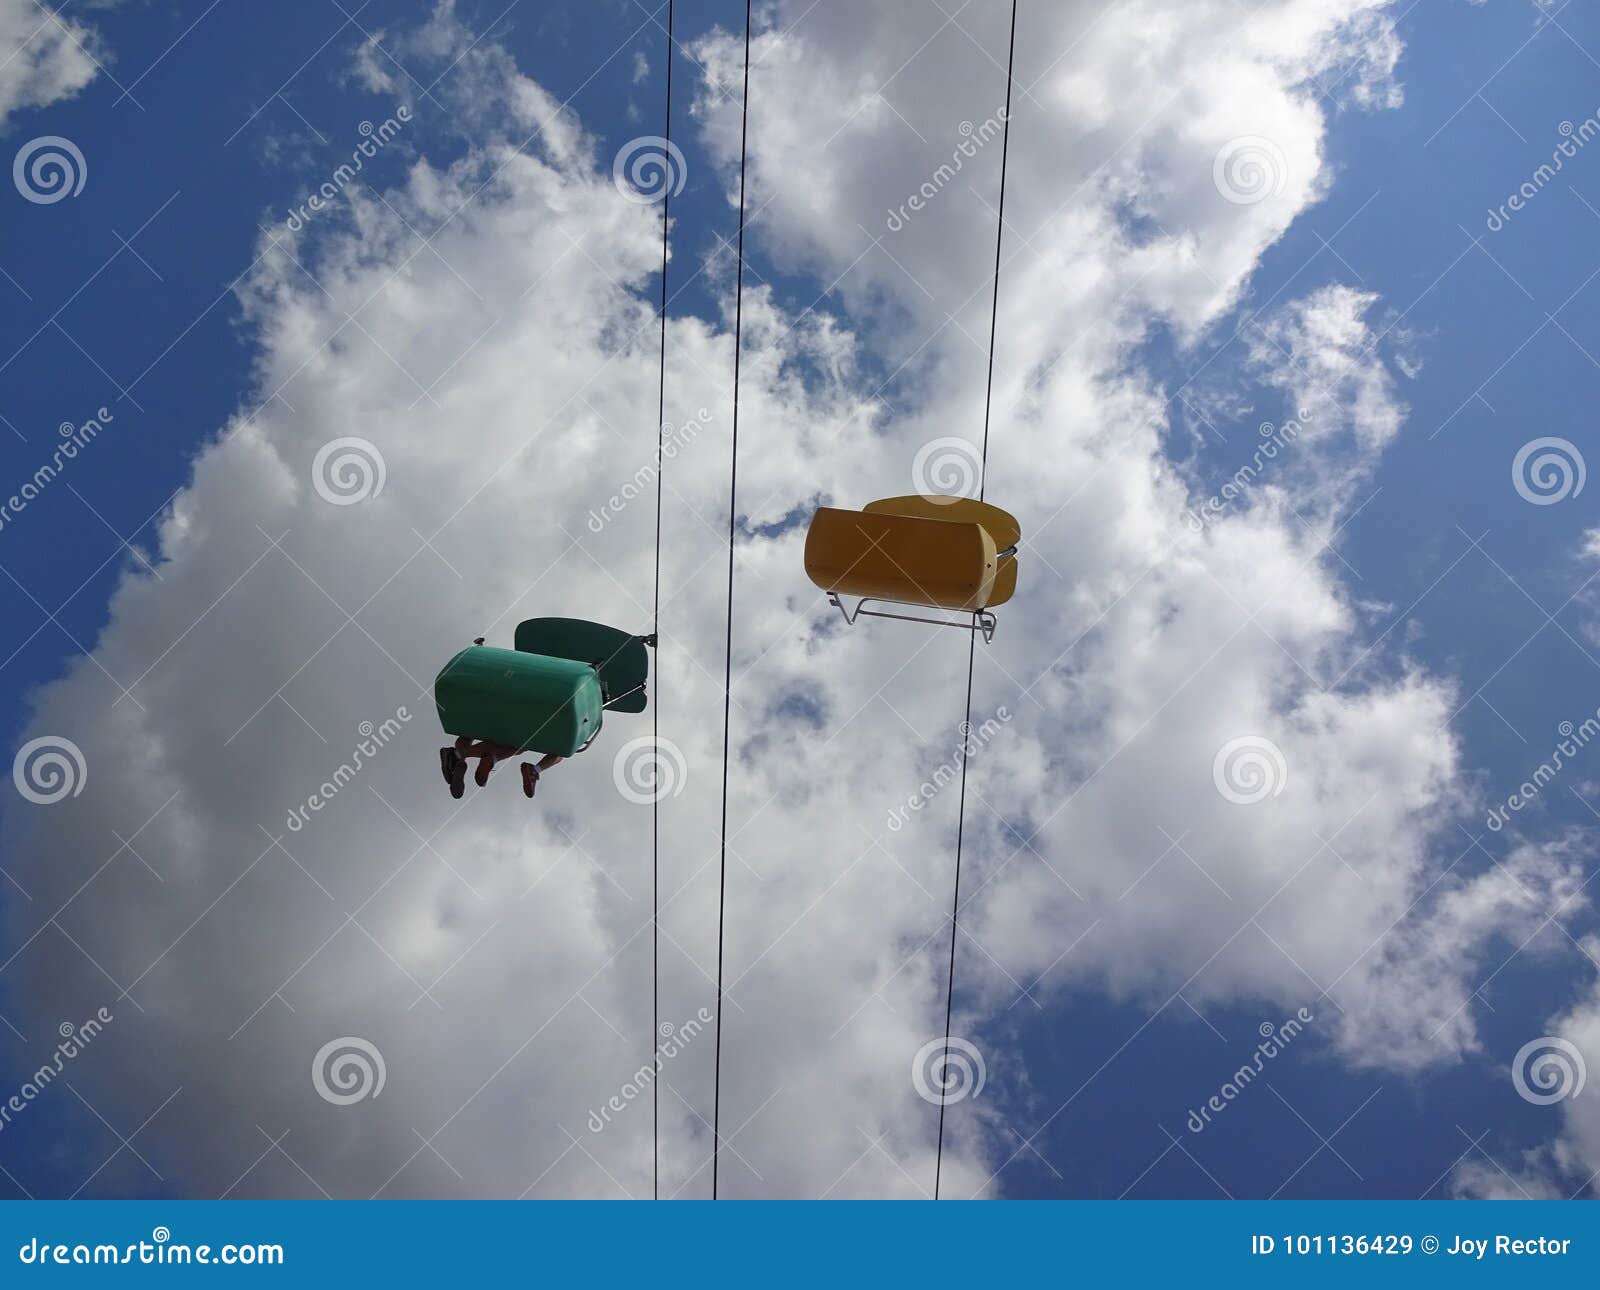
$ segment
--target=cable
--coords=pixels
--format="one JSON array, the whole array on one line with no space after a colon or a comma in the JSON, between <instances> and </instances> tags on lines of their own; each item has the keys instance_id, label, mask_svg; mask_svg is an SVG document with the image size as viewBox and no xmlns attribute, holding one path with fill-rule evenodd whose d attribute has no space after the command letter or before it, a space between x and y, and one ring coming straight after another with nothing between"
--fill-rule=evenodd
<instances>
[{"instance_id":1,"label":"cable","mask_svg":"<svg viewBox=\"0 0 1600 1290\"><path fill-rule=\"evenodd\" d=\"M750 27L752 0L746 0L742 105L736 285L736 303L728 542L729 546L725 664L724 732L718 903L716 1040L715 1047L712 1178L712 1199L718 1198L718 1166L720 1151L720 1061L722 1045L724 926L731 704L731 661L734 585L734 543L736 527L736 502L740 357L742 328L742 282L744 262L745 200L750 56Z\"/></svg>"},{"instance_id":2,"label":"cable","mask_svg":"<svg viewBox=\"0 0 1600 1290\"><path fill-rule=\"evenodd\" d=\"M660 656L660 607L663 485L662 470L665 424L664 406L667 315L668 218L671 192L671 86L673 55L673 0L668 0L666 74L666 95L664 121L665 178L663 182L660 330L656 470L655 554L652 627L657 646L656 696L652 708L652 746L659 758ZM652 1019L651 1046L656 1077L652 1081L653 1115L653 1198L659 1200L659 1093L661 1062L660 1051L659 980L659 817L660 791L652 793Z\"/></svg>"},{"instance_id":3,"label":"cable","mask_svg":"<svg viewBox=\"0 0 1600 1290\"><path fill-rule=\"evenodd\" d=\"M1012 1L1000 182L988 365L980 466L980 503L984 498L991 412L1001 253L1004 223L1003 217L1016 32L1017 0ZM952 906L946 1013L943 1052L948 1056L952 1021L962 848L964 836L964 813L976 639L976 631L970 634L964 721L962 725L961 770L955 873ZM941 1079L934 1199L939 1199L942 1171L942 1148L948 1090L946 1081Z\"/></svg>"}]
</instances>

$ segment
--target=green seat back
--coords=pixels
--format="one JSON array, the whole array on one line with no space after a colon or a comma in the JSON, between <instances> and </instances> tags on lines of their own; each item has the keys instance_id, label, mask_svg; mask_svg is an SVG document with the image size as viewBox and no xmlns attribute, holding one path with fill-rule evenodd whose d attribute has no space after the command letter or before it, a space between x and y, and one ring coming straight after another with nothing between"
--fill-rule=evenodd
<instances>
[{"instance_id":1,"label":"green seat back","mask_svg":"<svg viewBox=\"0 0 1600 1290\"><path fill-rule=\"evenodd\" d=\"M516 650L586 663L597 672L608 709L624 712L643 712L647 706L646 683L649 671L648 650L642 638L602 624L571 618L548 617L525 620L516 627L514 642Z\"/></svg>"},{"instance_id":2,"label":"green seat back","mask_svg":"<svg viewBox=\"0 0 1600 1290\"><path fill-rule=\"evenodd\" d=\"M446 734L494 742L526 751L570 756L586 745L600 728L603 717L603 698L598 676L592 667L569 659L475 645L456 654L437 675L434 688L436 707Z\"/></svg>"}]
</instances>

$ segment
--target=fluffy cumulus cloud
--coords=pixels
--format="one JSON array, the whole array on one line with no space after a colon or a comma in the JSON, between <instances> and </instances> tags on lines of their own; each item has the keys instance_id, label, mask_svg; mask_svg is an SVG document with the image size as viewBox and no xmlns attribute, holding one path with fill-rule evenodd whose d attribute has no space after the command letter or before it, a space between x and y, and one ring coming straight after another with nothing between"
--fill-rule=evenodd
<instances>
[{"instance_id":1,"label":"fluffy cumulus cloud","mask_svg":"<svg viewBox=\"0 0 1600 1290\"><path fill-rule=\"evenodd\" d=\"M103 55L93 29L73 18L57 15L51 8L31 0L0 0L0 128L4 128L12 114L25 109L42 107L77 93L96 76Z\"/></svg>"},{"instance_id":2,"label":"fluffy cumulus cloud","mask_svg":"<svg viewBox=\"0 0 1600 1290\"><path fill-rule=\"evenodd\" d=\"M1460 1163L1451 1180L1456 1195L1508 1199L1576 1198L1589 1192L1600 1169L1600 1119L1589 1078L1600 1065L1600 986L1593 984L1566 1012L1549 1020L1545 1033L1520 1050L1509 1073L1513 1085L1538 1111L1560 1124L1546 1141L1511 1158L1497 1158L1486 1151ZM1590 937L1580 947L1593 963L1600 964L1600 940Z\"/></svg>"},{"instance_id":3,"label":"fluffy cumulus cloud","mask_svg":"<svg viewBox=\"0 0 1600 1290\"><path fill-rule=\"evenodd\" d=\"M406 53L458 69L433 91L473 102L470 152L446 168L421 158L395 192L349 191L350 213L267 245L242 296L258 347L257 390L201 453L162 527L156 575L128 573L95 652L37 695L30 733L73 739L89 767L81 796L6 814L6 840L33 901L9 908L10 976L40 1022L113 1008L105 1061L75 1067L75 1086L115 1124L150 1123L152 1150L197 1194L648 1195L650 1136L651 814L619 793L613 759L650 719L613 715L593 750L552 772L528 805L505 772L457 804L439 782L430 678L472 636L504 643L521 617L567 612L645 631L652 616L656 337L649 278L659 259L659 209L629 201L611 181L611 152L445 7ZM1218 483L1173 454L1174 398L1142 361L1157 328L1192 343L1240 303L1259 257L1324 189L1325 81L1364 105L1393 102L1396 48L1380 4L1345 1L1028 6L1018 42L987 495L1022 517L1023 588L976 665L974 725L991 720L969 782L960 1030L976 1036L1020 989L1311 1007L1325 1044L1347 1062L1411 1071L1477 1048L1473 991L1496 937L1529 938L1555 906L1583 900L1569 853L1527 840L1499 867L1460 864L1445 831L1465 792L1450 683L1367 636L1327 547L1405 413L1378 301L1338 286L1267 309L1232 358L1279 422L1307 410L1304 429L1218 507L1198 509ZM732 302L727 257L673 264L717 293L722 314L670 322L659 704L674 792L660 808L661 1022L678 1028L659 1086L663 1193L705 1194L712 1118L721 1116L725 1194L920 1195L931 1181L937 1109L918 1094L911 1064L942 1026L956 792L936 791L955 752L966 641L889 623L847 631L803 577L799 517L820 498L848 506L908 490L924 443L981 439L1008 7L867 6L775 4L756 33L750 118L750 243L800 291L748 276L744 299L722 1086L713 1108L711 1035L697 1024L716 981ZM742 36L718 31L698 41L694 126L724 189L736 185ZM948 1194L987 1194L1006 1154L992 1102L950 1117L942 1180ZM346 1036L383 1054L382 1093L343 1107L317 1095L314 1056ZM124 1152L90 1190L133 1190L153 1180ZM1260 441L1255 415L1218 424L1236 466ZM331 475L326 444L350 437L358 461ZM977 463L958 443L941 463L957 476Z\"/></svg>"}]
</instances>

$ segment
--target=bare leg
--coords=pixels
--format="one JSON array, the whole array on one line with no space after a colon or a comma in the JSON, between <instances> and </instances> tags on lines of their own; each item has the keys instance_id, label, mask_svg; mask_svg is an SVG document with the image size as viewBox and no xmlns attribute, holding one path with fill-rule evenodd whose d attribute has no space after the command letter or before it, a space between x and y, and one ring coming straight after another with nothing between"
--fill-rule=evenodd
<instances>
[{"instance_id":1,"label":"bare leg","mask_svg":"<svg viewBox=\"0 0 1600 1290\"><path fill-rule=\"evenodd\" d=\"M464 758L477 758L479 763L474 773L474 781L480 787L485 786L496 763L518 755L515 749L487 741L474 742L458 740L458 745L465 743L465 747L459 749Z\"/></svg>"}]
</instances>

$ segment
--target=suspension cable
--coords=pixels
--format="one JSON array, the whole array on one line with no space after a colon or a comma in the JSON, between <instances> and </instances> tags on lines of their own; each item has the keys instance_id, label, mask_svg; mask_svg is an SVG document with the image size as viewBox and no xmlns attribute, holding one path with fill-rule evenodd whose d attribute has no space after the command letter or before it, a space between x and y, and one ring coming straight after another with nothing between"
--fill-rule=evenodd
<instances>
[{"instance_id":1,"label":"suspension cable","mask_svg":"<svg viewBox=\"0 0 1600 1290\"><path fill-rule=\"evenodd\" d=\"M727 616L725 651L725 701L718 903L716 1040L715 1047L712 1178L712 1199L718 1197L718 1167L720 1152L720 1061L722 1045L724 935L731 702L731 671L734 583L734 545L736 529L736 503L740 359L742 328L742 284L744 263L745 199L750 58L750 28L752 0L746 0L741 131L733 387L728 543Z\"/></svg>"},{"instance_id":2,"label":"suspension cable","mask_svg":"<svg viewBox=\"0 0 1600 1290\"><path fill-rule=\"evenodd\" d=\"M665 390L668 287L668 239L670 198L672 189L671 106L674 0L667 0L666 88L664 118L664 170L661 230L661 282L657 436L655 464L656 477L655 550L652 617L652 629L656 642L656 692L652 710L652 745L657 757L655 773L659 778L659 714L662 688L660 661L660 607L663 484L662 471L665 427ZM653 1117L653 1198L659 1200L659 1094L661 1063L660 1049L659 896L659 828L660 782L655 783L652 795L652 1019L651 1044L655 1077L652 1081Z\"/></svg>"},{"instance_id":3,"label":"suspension cable","mask_svg":"<svg viewBox=\"0 0 1600 1290\"><path fill-rule=\"evenodd\" d=\"M1013 80L1017 7L1017 0L1012 0L996 240L990 333L979 482L979 501L984 499L992 398L1000 268L1004 221L1005 186ZM955 872L953 889L946 1011L943 1052L948 1059L952 1021L962 848L964 837L964 814L970 732L976 637L975 630L970 636L966 685L965 716L962 726L960 787ZM941 1079L934 1198L939 1199L942 1173L942 1150L948 1089L946 1080Z\"/></svg>"}]
</instances>

